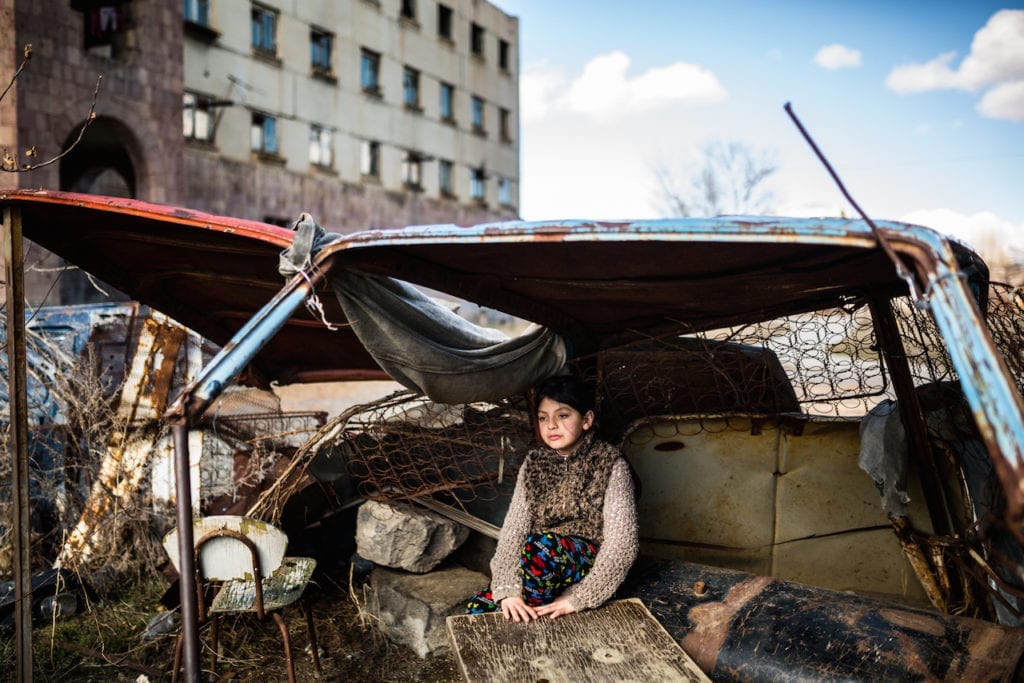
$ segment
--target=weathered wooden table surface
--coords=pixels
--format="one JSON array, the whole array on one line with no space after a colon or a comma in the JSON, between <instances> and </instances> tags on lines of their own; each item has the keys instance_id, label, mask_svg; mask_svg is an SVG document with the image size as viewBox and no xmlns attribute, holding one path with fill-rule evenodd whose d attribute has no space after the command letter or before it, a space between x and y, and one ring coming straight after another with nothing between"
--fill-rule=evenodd
<instances>
[{"instance_id":1,"label":"weathered wooden table surface","mask_svg":"<svg viewBox=\"0 0 1024 683\"><path fill-rule=\"evenodd\" d=\"M459 667L466 681L472 683L525 682L539 683L627 681L685 681L700 682L709 680L650 613L640 600L634 598L611 602L599 608L554 619L542 618L530 623L517 623L505 620L500 613L447 617L448 635Z\"/></svg>"}]
</instances>

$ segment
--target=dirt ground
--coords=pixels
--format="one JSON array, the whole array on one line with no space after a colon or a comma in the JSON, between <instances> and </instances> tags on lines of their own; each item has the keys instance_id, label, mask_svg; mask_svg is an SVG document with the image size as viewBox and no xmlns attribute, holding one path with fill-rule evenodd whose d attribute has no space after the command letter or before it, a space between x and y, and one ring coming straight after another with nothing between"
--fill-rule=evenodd
<instances>
[{"instance_id":1,"label":"dirt ground","mask_svg":"<svg viewBox=\"0 0 1024 683\"><path fill-rule=\"evenodd\" d=\"M33 631L33 681L145 683L169 682L177 631L148 640L141 637L149 620L160 610L159 597L167 584L153 582L104 599L88 611L49 625L37 625ZM421 658L409 648L388 641L361 610L350 592L348 576L321 577L319 585L309 589L321 655L322 677L315 676L304 619L297 606L286 609L297 681L426 682L455 683L462 680L449 651ZM272 683L287 680L280 633L272 618L259 623L252 615L221 619L220 655L215 676L210 670L208 626L201 629L203 680ZM0 680L14 680L16 644L13 631L0 632Z\"/></svg>"},{"instance_id":2,"label":"dirt ground","mask_svg":"<svg viewBox=\"0 0 1024 683\"><path fill-rule=\"evenodd\" d=\"M348 580L339 578L344 584L325 585L317 592L314 615L318 638L324 655L321 661L324 680L334 682L348 681L429 682L455 683L462 680L450 651L445 651L422 659L408 647L390 642L373 627L366 617L361 617L361 611L348 591ZM296 661L297 680L314 680L312 663L308 651L301 656L302 662ZM291 629L294 651L308 644L300 620L297 616ZM269 669L265 668L251 679L243 677L234 680L266 680ZM273 638L267 638L267 653L274 645ZM284 673L283 662L279 668Z\"/></svg>"}]
</instances>

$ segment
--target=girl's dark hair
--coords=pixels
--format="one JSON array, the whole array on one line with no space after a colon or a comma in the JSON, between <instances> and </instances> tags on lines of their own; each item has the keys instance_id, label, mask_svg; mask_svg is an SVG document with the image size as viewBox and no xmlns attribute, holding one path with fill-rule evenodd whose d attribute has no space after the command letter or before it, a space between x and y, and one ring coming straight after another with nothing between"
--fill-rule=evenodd
<instances>
[{"instance_id":1,"label":"girl's dark hair","mask_svg":"<svg viewBox=\"0 0 1024 683\"><path fill-rule=\"evenodd\" d=\"M558 375L547 378L538 386L536 393L536 400L538 404L545 398L568 405L585 415L588 411L593 410L595 405L593 391L582 380L570 375Z\"/></svg>"}]
</instances>

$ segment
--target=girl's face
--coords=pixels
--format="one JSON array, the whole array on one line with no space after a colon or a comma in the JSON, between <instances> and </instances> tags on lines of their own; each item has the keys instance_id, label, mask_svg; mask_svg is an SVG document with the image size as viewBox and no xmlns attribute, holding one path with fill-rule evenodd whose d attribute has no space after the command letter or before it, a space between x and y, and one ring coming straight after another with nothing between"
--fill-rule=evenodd
<instances>
[{"instance_id":1,"label":"girl's face","mask_svg":"<svg viewBox=\"0 0 1024 683\"><path fill-rule=\"evenodd\" d=\"M593 411L589 411L584 415L574 408L566 404L544 397L538 407L537 417L539 430L544 443L562 455L569 455L574 452L579 445L583 434L593 425L594 415Z\"/></svg>"}]
</instances>

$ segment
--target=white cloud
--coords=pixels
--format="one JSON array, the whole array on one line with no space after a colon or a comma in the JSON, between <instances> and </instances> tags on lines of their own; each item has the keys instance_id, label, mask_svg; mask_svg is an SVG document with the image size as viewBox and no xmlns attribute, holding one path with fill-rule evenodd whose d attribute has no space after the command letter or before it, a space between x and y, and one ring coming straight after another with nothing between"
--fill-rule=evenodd
<instances>
[{"instance_id":1,"label":"white cloud","mask_svg":"<svg viewBox=\"0 0 1024 683\"><path fill-rule=\"evenodd\" d=\"M861 63L861 52L837 43L820 48L814 58L814 62L820 66L827 69L834 70L844 68L860 67Z\"/></svg>"},{"instance_id":2,"label":"white cloud","mask_svg":"<svg viewBox=\"0 0 1024 683\"><path fill-rule=\"evenodd\" d=\"M959 70L959 74L968 87L976 88L987 84L1004 82L1024 79L1024 10L1001 10L992 16L984 27L977 32L972 43L971 52L964 60Z\"/></svg>"},{"instance_id":3,"label":"white cloud","mask_svg":"<svg viewBox=\"0 0 1024 683\"><path fill-rule=\"evenodd\" d=\"M925 63L907 64L896 67L890 72L886 80L887 87L901 95L943 89L953 89L974 92L988 88L978 106L979 113L986 117L1018 121L1024 120L1024 26L1024 10L1005 9L996 12L974 36L970 52L957 67L953 66L956 52L946 52Z\"/></svg>"},{"instance_id":4,"label":"white cloud","mask_svg":"<svg viewBox=\"0 0 1024 683\"><path fill-rule=\"evenodd\" d=\"M957 74L948 66L956 56L956 52L947 52L923 64L914 64L904 65L894 68L887 77L885 85L899 94L907 94L947 88L956 88Z\"/></svg>"},{"instance_id":5,"label":"white cloud","mask_svg":"<svg viewBox=\"0 0 1024 683\"><path fill-rule=\"evenodd\" d=\"M955 237L968 244L990 261L998 253L1004 253L1006 249L1013 247L1019 248L1024 247L1024 224L1015 224L988 210L967 215L948 208L914 210L898 219L905 222L926 226Z\"/></svg>"},{"instance_id":6,"label":"white cloud","mask_svg":"<svg viewBox=\"0 0 1024 683\"><path fill-rule=\"evenodd\" d=\"M986 92L977 106L977 109L984 117L1014 121L1024 121L1024 80L1021 80L996 86Z\"/></svg>"},{"instance_id":7,"label":"white cloud","mask_svg":"<svg viewBox=\"0 0 1024 683\"><path fill-rule=\"evenodd\" d=\"M627 73L631 60L624 52L615 51L594 58L586 64L581 74L566 86L566 81L560 74L542 65L526 69L521 80L521 104L524 120L541 118L553 110L572 111L588 115L600 120L608 120L680 102L703 104L718 102L727 98L727 94L713 72L697 65L680 62L652 69L631 78Z\"/></svg>"},{"instance_id":8,"label":"white cloud","mask_svg":"<svg viewBox=\"0 0 1024 683\"><path fill-rule=\"evenodd\" d=\"M548 113L554 94L558 92L564 83L564 78L559 71L551 68L545 63L533 63L525 66L520 78L520 115L524 121L542 118Z\"/></svg>"}]
</instances>

